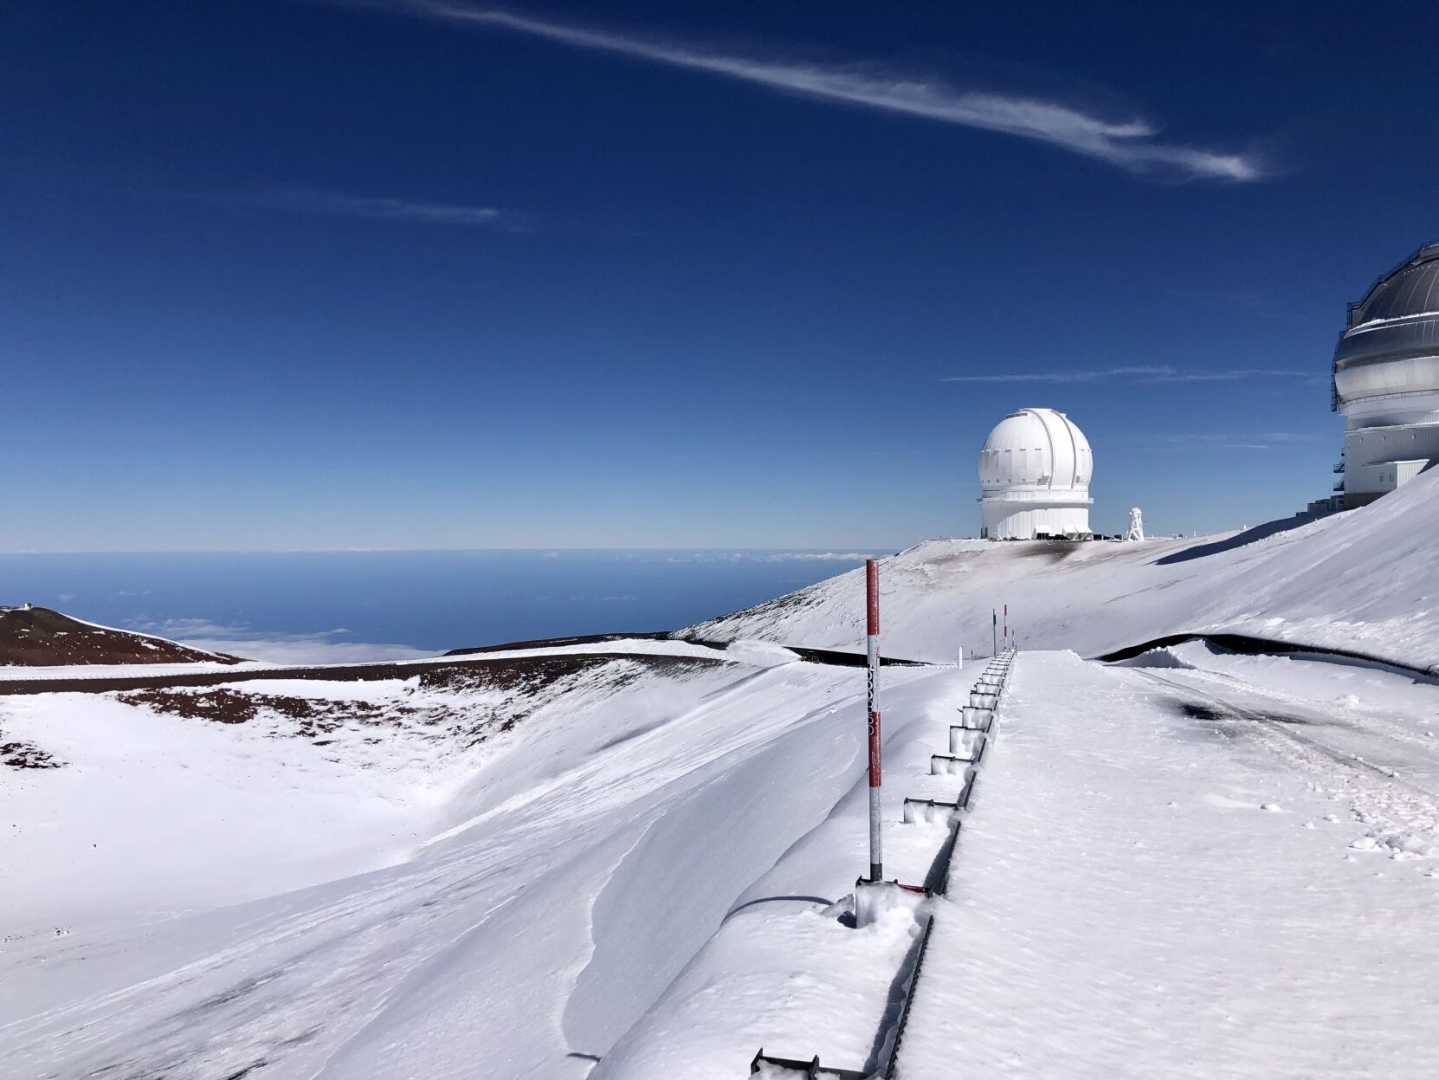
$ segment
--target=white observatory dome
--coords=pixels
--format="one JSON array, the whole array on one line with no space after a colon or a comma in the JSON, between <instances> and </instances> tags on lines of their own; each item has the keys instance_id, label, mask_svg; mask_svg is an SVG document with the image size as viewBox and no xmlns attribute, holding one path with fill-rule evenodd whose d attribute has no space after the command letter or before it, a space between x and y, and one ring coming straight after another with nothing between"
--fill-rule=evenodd
<instances>
[{"instance_id":1,"label":"white observatory dome","mask_svg":"<svg viewBox=\"0 0 1439 1080\"><path fill-rule=\"evenodd\" d=\"M1092 475L1092 452L1084 433L1063 413L1047 408L1025 408L1010 414L993 429L980 452L979 475L981 486L982 536L990 539L1081 538L1089 537L1089 486Z\"/></svg>"}]
</instances>

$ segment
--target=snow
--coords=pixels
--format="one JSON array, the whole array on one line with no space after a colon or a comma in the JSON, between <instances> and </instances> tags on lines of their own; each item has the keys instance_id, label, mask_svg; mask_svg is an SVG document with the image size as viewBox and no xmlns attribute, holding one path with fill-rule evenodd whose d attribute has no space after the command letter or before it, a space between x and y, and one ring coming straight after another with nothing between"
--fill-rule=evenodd
<instances>
[{"instance_id":1,"label":"snow","mask_svg":"<svg viewBox=\"0 0 1439 1080\"><path fill-rule=\"evenodd\" d=\"M896 907L865 928L851 930L823 911L798 911L779 918L757 909L736 914L644 1022L589 1075L596 1080L621 1077L707 1080L743 1076L754 1053L763 1047L770 1055L806 1060L818 1052L822 1063L857 1068L873 1060L875 1035L884 1017L890 983L913 944L917 928L912 914Z\"/></svg>"},{"instance_id":2,"label":"snow","mask_svg":"<svg viewBox=\"0 0 1439 1080\"><path fill-rule=\"evenodd\" d=\"M950 666L956 647L988 652L990 609L1007 602L1021 643L953 850L946 896L896 903L856 928L850 898L867 865L864 670L802 661L786 645L858 650L863 640L863 582L853 573L692 631L729 647L635 639L402 662L369 681L276 665L140 665L43 671L53 679L223 671L221 685L143 693L0 694L0 739L52 754L61 768L0 768L0 1071L20 1077L167 1076L172 1080L516 1077L662 1080L744 1076L756 1051L859 1070L880 1060L925 920L934 920L898 1060L898 1077L1439 1076L1433 973L1439 970L1439 678L1415 674L1439 664L1436 569L1423 544L1439 522L1438 474L1427 474L1370 507L1268 535L1067 546L930 541L882 563L883 652L941 663L882 669L885 875L913 885L939 875L952 815L904 799L955 801L977 738L951 727L980 719L972 695L984 665ZM1319 654L1237 655L1190 641L1107 666L1081 657L1201 629L1365 652L1382 664ZM489 662L600 655L544 678L485 679ZM436 678L460 664L475 678Z\"/></svg>"},{"instance_id":3,"label":"snow","mask_svg":"<svg viewBox=\"0 0 1439 1080\"><path fill-rule=\"evenodd\" d=\"M213 691L395 708L311 738L296 737L293 720L265 709L249 723L225 724L176 717L108 695L42 694L0 699L0 732L42 746L68 765L42 774L21 772L7 785L5 804L17 821L0 856L0 875L23 875L28 887L0 895L0 924L13 934L132 914L145 916L244 900L394 863L433 841L432 834L449 825L458 791L477 782L494 750L486 745L466 751L458 735L430 726L434 713L448 706L483 711L505 707L514 692L422 690L413 679L369 681L257 680L177 692L182 695ZM565 746L544 751L551 765L581 758L595 747L581 734L569 731L572 714L600 706L625 709L599 728L605 738L617 738L703 692L715 678L678 682L649 681L618 696L601 676L580 676L560 683L561 706L552 720L540 709L540 726L562 736ZM528 739L523 725L503 741L506 750ZM94 878L115 884L102 894L81 886ZM612 680L634 673L618 660L607 672Z\"/></svg>"},{"instance_id":4,"label":"snow","mask_svg":"<svg viewBox=\"0 0 1439 1080\"><path fill-rule=\"evenodd\" d=\"M442 807L411 806L402 840L424 835L399 862L292 891L285 865L216 825L222 817L244 822L261 799L219 788L211 821L197 821L189 838L147 847L143 835L161 815L139 805L143 775L110 773L106 754L82 746L115 719L108 706L69 743L74 773L113 791L116 817L66 812L49 821L53 863L72 857L93 837L135 832L133 867L92 877L128 907L122 920L68 905L73 882L52 866L27 876L26 910L65 913L11 934L0 956L0 1053L22 1074L78 1075L108 1066L180 1077L225 1076L264 1060L275 1075L472 1076L478 1059L495 1075L584 1075L591 1062L571 1054L603 1053L644 1011L712 933L736 897L850 789L862 769L863 671L803 663L761 667L726 662L677 677L643 676L615 686L571 687L463 766L464 778ZM158 873L186 846L169 883L218 874L246 876L259 899L235 907L206 907L218 896L190 895L176 903L124 893L124 880ZM307 834L318 849L339 818L324 813L324 788L300 784L282 798L283 812L252 822L272 843L285 831ZM178 730L157 734L149 764L187 742L176 773L207 759L216 778L231 764L211 744L211 737L236 737L242 724L209 731L189 720ZM258 737L245 748L281 776L307 746ZM418 770L387 778L376 760L377 797L401 791ZM924 669L898 669L889 682L896 686L944 676ZM9 698L6 710L40 701L58 709L70 695ZM716 829L745 843L694 843ZM113 730L119 745L131 745L130 731Z\"/></svg>"},{"instance_id":5,"label":"snow","mask_svg":"<svg viewBox=\"0 0 1439 1080\"><path fill-rule=\"evenodd\" d=\"M1439 671L1439 564L1431 556L1432 538L1439 530L1439 469L1431 470L1362 510L1338 514L1239 543L1243 536L1070 544L931 540L881 562L886 655L951 662L962 644L970 656L991 652L991 610L1008 604L1009 622L1022 648L1062 648L1092 657L1180 632L1228 632L1363 654L1391 662ZM799 646L854 649L863 636L862 613L851 601L862 572L852 571L775 601L689 629L697 639L758 638Z\"/></svg>"},{"instance_id":6,"label":"snow","mask_svg":"<svg viewBox=\"0 0 1439 1080\"><path fill-rule=\"evenodd\" d=\"M1439 700L1434 682L1364 664L1314 658L1233 656L1190 643L1175 651L1190 661L1188 669L1149 674L1148 681L1220 710L1222 728L1254 722L1247 717L1266 718L1274 754L1299 766L1307 766L1315 754L1343 766L1334 778L1357 820L1366 826L1367 847L1394 853L1398 858L1439 856L1439 755L1434 738L1428 734Z\"/></svg>"},{"instance_id":7,"label":"snow","mask_svg":"<svg viewBox=\"0 0 1439 1080\"><path fill-rule=\"evenodd\" d=\"M867 785L851 772L845 792L772 867L735 898L721 928L655 1005L590 1075L595 1079L688 1077L703 1080L740 1075L761 1046L769 1055L805 1060L818 1053L823 1064L855 1069L872 1062L891 987L919 928L909 910L892 910L875 924L855 931L837 919L858 875L868 872ZM900 722L887 740L882 843L886 878L921 883L948 835L944 822L903 825L903 798L910 796L954 800L962 779L930 776L929 755L946 735L971 680L951 668L887 693L884 715ZM845 731L832 741L840 752L853 735Z\"/></svg>"},{"instance_id":8,"label":"snow","mask_svg":"<svg viewBox=\"0 0 1439 1080\"><path fill-rule=\"evenodd\" d=\"M1352 856L1348 846L1365 824L1351 817L1352 785L1386 787L1382 777L1361 777L1317 752L1286 760L1268 742L1286 739L1255 724L1220 733L1174 709L1172 690L1136 671L1082 664L1072 653L1024 653L1015 668L994 751L956 853L949 901L941 901L901 1058L904 1080L953 1077L958 1063L976 1076L1427 1077L1439 1075L1439 1042L1427 1020L1439 1005L1439 941L1425 929L1439 911L1439 892L1417 865Z\"/></svg>"},{"instance_id":9,"label":"snow","mask_svg":"<svg viewBox=\"0 0 1439 1080\"><path fill-rule=\"evenodd\" d=\"M7 775L4 804L12 821L0 853L0 879L25 882L25 888L0 891L0 923L11 936L118 920L141 913L151 917L192 907L238 902L395 861L415 841L404 806L422 790L420 777L382 785L379 775L338 764L306 745L298 756L280 755L281 744L249 732L161 715L114 701L76 693L10 698L0 712L0 730L42 746L68 764L61 769ZM297 814L305 816L304 828L294 826Z\"/></svg>"},{"instance_id":10,"label":"snow","mask_svg":"<svg viewBox=\"0 0 1439 1080\"><path fill-rule=\"evenodd\" d=\"M466 661L484 661L545 656L613 654L685 656L706 659L724 659L726 649L680 641L622 638L609 641L523 649L506 649L454 656L433 656L395 661L369 660L323 665L325 671L373 667L378 663L404 670L418 671L437 664L449 665ZM258 672L281 677L288 672L315 670L315 664L276 664L254 661L233 664L199 661L190 663L85 665L33 667L0 664L0 682L7 680L21 681L132 678L162 678L175 675L251 673ZM766 649L773 658L778 656L774 644L756 640L754 649Z\"/></svg>"}]
</instances>

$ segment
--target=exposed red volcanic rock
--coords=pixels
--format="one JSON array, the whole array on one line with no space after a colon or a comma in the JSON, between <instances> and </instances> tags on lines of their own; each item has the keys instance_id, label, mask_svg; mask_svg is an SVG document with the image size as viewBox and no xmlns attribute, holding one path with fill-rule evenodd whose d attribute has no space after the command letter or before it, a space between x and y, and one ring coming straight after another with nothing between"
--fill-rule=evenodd
<instances>
[{"instance_id":1,"label":"exposed red volcanic rock","mask_svg":"<svg viewBox=\"0 0 1439 1080\"><path fill-rule=\"evenodd\" d=\"M192 649L164 639L90 625L49 609L38 607L0 608L0 665L43 666L94 664L177 663L202 661L236 663L240 658Z\"/></svg>"}]
</instances>

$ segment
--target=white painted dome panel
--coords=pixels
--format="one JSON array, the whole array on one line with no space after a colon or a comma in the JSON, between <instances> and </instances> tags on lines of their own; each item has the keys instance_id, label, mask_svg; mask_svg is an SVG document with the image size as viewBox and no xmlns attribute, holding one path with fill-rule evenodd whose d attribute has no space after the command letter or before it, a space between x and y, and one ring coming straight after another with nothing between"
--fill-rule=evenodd
<instances>
[{"instance_id":1,"label":"white painted dome panel","mask_svg":"<svg viewBox=\"0 0 1439 1080\"><path fill-rule=\"evenodd\" d=\"M994 539L1026 539L1038 535L1061 536L1088 536L1089 486L1093 473L1092 449L1082 432L1065 414L1049 408L1025 408L1006 416L991 432L979 455L984 535Z\"/></svg>"},{"instance_id":2,"label":"white painted dome panel","mask_svg":"<svg viewBox=\"0 0 1439 1080\"><path fill-rule=\"evenodd\" d=\"M1092 477L1092 453L1089 443L1078 427L1064 414L1052 409L1029 408L1017 411L1004 419L992 430L980 454L979 469L981 485L986 488L1021 486L1040 486L1055 489L1087 488Z\"/></svg>"}]
</instances>

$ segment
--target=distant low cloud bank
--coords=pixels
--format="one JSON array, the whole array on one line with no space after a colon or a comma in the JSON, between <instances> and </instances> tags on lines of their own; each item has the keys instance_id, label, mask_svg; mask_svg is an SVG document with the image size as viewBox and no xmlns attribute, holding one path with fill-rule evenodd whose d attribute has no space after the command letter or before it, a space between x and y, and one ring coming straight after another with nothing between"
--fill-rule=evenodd
<instances>
[{"instance_id":1,"label":"distant low cloud bank","mask_svg":"<svg viewBox=\"0 0 1439 1080\"><path fill-rule=\"evenodd\" d=\"M750 550L720 551L696 550L669 556L667 561L675 563L734 562L777 562L800 561L860 562L877 556L877 552L837 551L756 551Z\"/></svg>"},{"instance_id":2,"label":"distant low cloud bank","mask_svg":"<svg viewBox=\"0 0 1439 1080\"><path fill-rule=\"evenodd\" d=\"M1187 178L1248 182L1263 179L1267 171L1257 156L1160 140L1158 126L1142 118L1113 119L1095 115L1071 104L1038 97L960 88L933 76L882 69L872 63L819 63L737 54L694 43L639 37L496 9L439 0L337 0L345 6L385 10L452 24L488 27L535 36L576 48L600 51L747 82L825 103L867 108L1030 139L1103 161L1136 174L1165 174Z\"/></svg>"},{"instance_id":3,"label":"distant low cloud bank","mask_svg":"<svg viewBox=\"0 0 1439 1080\"><path fill-rule=\"evenodd\" d=\"M171 639L194 648L240 656L248 659L281 664L315 664L319 665L406 660L435 655L433 651L428 652L406 645L387 643L367 643L344 640L350 632L343 628L313 633L276 634L253 630L245 626L219 624L201 619L169 619L136 625L133 629Z\"/></svg>"}]
</instances>

